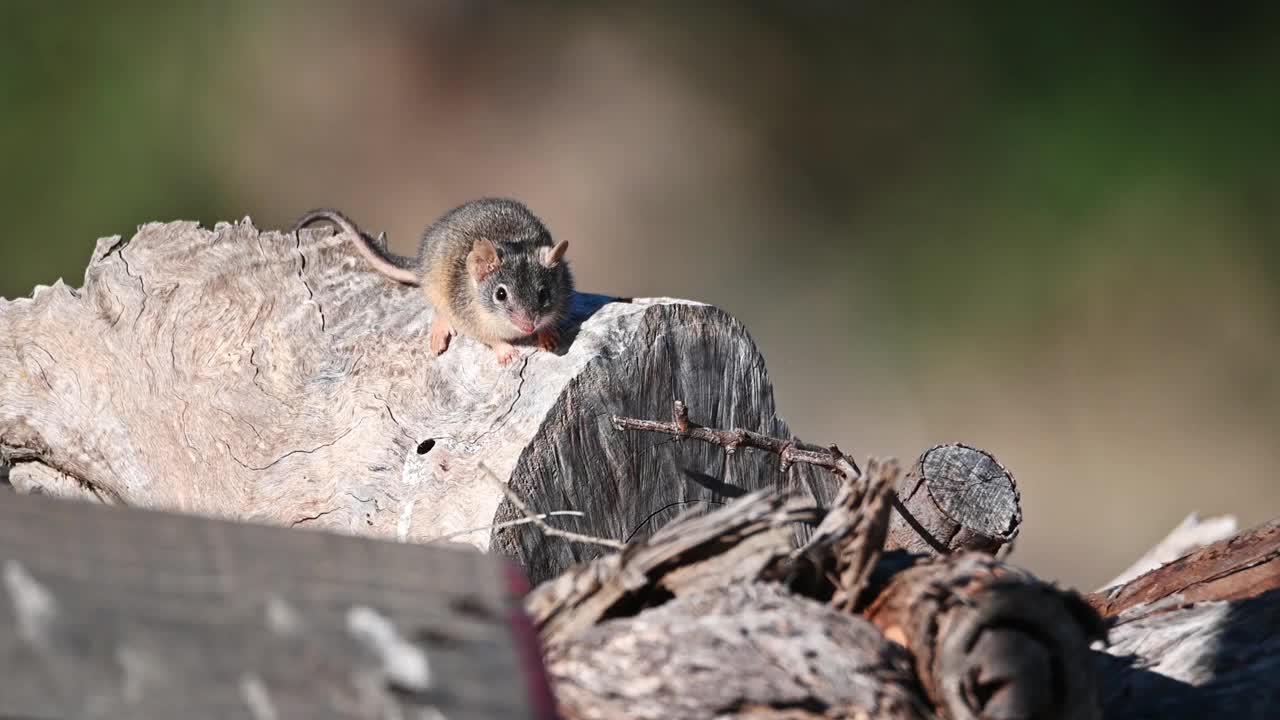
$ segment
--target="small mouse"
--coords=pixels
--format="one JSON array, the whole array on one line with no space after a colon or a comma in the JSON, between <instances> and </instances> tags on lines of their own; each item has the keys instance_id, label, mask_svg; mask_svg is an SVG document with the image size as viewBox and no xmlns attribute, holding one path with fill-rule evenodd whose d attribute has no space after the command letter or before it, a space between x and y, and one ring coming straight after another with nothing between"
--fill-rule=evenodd
<instances>
[{"instance_id":1,"label":"small mouse","mask_svg":"<svg viewBox=\"0 0 1280 720\"><path fill-rule=\"evenodd\" d=\"M559 347L560 325L568 315L574 288L572 274L565 259L568 241L555 242L546 227L525 205L513 199L481 198L452 209L429 226L423 234L416 259L390 253L380 241L369 238L342 212L322 208L304 214L295 224L291 233L320 220L329 220L352 237L357 250L376 271L398 282L421 287L437 312L430 331L430 348L437 356L447 350L454 335L461 334L483 342L494 351L500 364L506 365L519 355L511 342L535 336L539 348L550 351Z\"/></svg>"}]
</instances>

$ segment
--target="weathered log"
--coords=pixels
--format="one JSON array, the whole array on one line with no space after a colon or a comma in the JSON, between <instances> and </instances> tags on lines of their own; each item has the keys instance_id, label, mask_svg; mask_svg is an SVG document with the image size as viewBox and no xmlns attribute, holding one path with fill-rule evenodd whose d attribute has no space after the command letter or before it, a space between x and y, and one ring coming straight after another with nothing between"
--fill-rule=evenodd
<instances>
[{"instance_id":1,"label":"weathered log","mask_svg":"<svg viewBox=\"0 0 1280 720\"><path fill-rule=\"evenodd\" d=\"M1176 596L1180 602L1189 603L1205 600L1221 601L1247 599L1269 591L1280 589L1280 518L1204 547L1192 553L1144 574L1121 586L1106 589L1086 596L1086 600L1104 617L1116 616L1140 605L1153 607L1163 599Z\"/></svg>"},{"instance_id":2,"label":"weathered log","mask_svg":"<svg viewBox=\"0 0 1280 720\"><path fill-rule=\"evenodd\" d=\"M960 444L946 444L932 447L921 455L912 469L900 482L897 491L898 498L885 545L887 549L898 549L937 556L964 550L971 550L1004 555L1010 551L1020 529L1021 515L1017 486L1011 474L987 452Z\"/></svg>"},{"instance_id":3,"label":"weathered log","mask_svg":"<svg viewBox=\"0 0 1280 720\"><path fill-rule=\"evenodd\" d=\"M512 585L514 567L461 546L433 548L125 508L105 508L63 500L9 494L0 499L0 718L388 718L551 718L552 702L536 645Z\"/></svg>"},{"instance_id":4,"label":"weathered log","mask_svg":"<svg viewBox=\"0 0 1280 720\"><path fill-rule=\"evenodd\" d=\"M1115 619L1106 653L1095 653L1106 717L1115 720L1197 720L1201 718L1230 718L1234 720L1266 720L1276 717L1280 703L1280 590L1271 590L1246 600L1227 602L1213 601L1183 604L1177 596L1132 608Z\"/></svg>"},{"instance_id":5,"label":"weathered log","mask_svg":"<svg viewBox=\"0 0 1280 720\"><path fill-rule=\"evenodd\" d=\"M796 521L817 522L819 511L808 501L790 501L782 494L759 491L705 515L681 517L646 540L637 541L618 554L606 556L574 568L534 589L524 603L548 647L562 644L608 618L629 615L663 603L675 596L695 594L709 588L784 577L786 570L779 565L792 555L793 541L789 526Z\"/></svg>"},{"instance_id":6,"label":"weathered log","mask_svg":"<svg viewBox=\"0 0 1280 720\"><path fill-rule=\"evenodd\" d=\"M826 510L838 477L870 482L845 454L796 442L775 415L764 364L741 326L714 307L673 300L622 301L579 294L565 351L525 355L513 368L499 368L486 350L465 339L439 359L424 348L430 309L418 293L368 273L341 235L260 233L247 222L206 231L188 223L144 226L132 241L101 240L80 291L59 284L0 306L0 440L0 468L19 490L421 541L452 539L513 555L540 581L602 551L525 525L497 527L524 514L511 498L523 496L534 511L584 511L573 530L630 544L544 585L526 602L544 631L570 717L830 717L1041 710L1063 718L1094 696L1072 673L1088 674L1076 651L1093 615L1066 595L991 560L961 554L931 565L898 550L874 565L879 604L867 611L914 654L914 665L855 615L890 515L889 546L938 558L967 548L1005 554L1022 520L1014 480L988 453L959 445L932 447L898 486L897 513L885 513L887 493L846 485L839 506ZM354 540L247 528L190 531L183 524L117 535L94 515L52 545L0 514L0 550L34 558L5 564L0 617L18 620L8 637L0 625L0 657L19 658L0 671L0 715L61 691L74 715L78 690L33 675L36 662L74 679L111 715L161 677L184 693L183 717L207 686L235 690L239 709L267 718L309 687L335 686L348 716L400 709L465 701L416 682L422 675L386 658L430 652L457 639L430 624L476 608L465 598L435 614L419 583L438 588L486 567L383 556ZM1198 717L1222 707L1243 718L1263 717L1277 705L1277 559L1273 526L1265 526L1092 597L1117 623L1109 655L1098 651L1107 717ZM252 657L309 677L232 674L240 651L276 641L245 636L242 626L294 617L335 629ZM694 425L717 444L770 450L729 454L710 446L613 430L615 416L664 417L673 399L685 399L694 417L676 416L675 435ZM186 679L198 664L182 633L213 633L214 678ZM287 594L300 587L316 605L262 601L251 590L278 581L288 569ZM366 602L345 590L348 579L370 593L369 612L333 611L332 603ZM100 626L85 619L102 594L114 617ZM811 544L797 552L795 528L820 522ZM930 709L910 689L914 671L939 707ZM485 639L479 631L451 647L463 656ZM474 678L503 672L505 667L467 662ZM727 498L742 498L713 516L700 513ZM642 702L648 688L666 705ZM490 611L472 622L498 624ZM663 523L686 510L679 527Z\"/></svg>"},{"instance_id":7,"label":"weathered log","mask_svg":"<svg viewBox=\"0 0 1280 720\"><path fill-rule=\"evenodd\" d=\"M547 661L565 720L702 720L710 718L750 718L758 720L796 720L928 717L927 708L917 697L908 659L901 648L888 642L866 620L792 594L777 584L740 583L683 597L631 617L611 620L588 629L570 643L550 648Z\"/></svg>"},{"instance_id":8,"label":"weathered log","mask_svg":"<svg viewBox=\"0 0 1280 720\"><path fill-rule=\"evenodd\" d=\"M890 639L905 646L913 655L915 671L931 701L951 720L1017 717L1086 719L1100 717L1096 678L1090 661L1089 644L1105 635L1101 620L1073 593L1064 592L983 554L965 552L897 573L866 610L867 617Z\"/></svg>"},{"instance_id":9,"label":"weathered log","mask_svg":"<svg viewBox=\"0 0 1280 720\"><path fill-rule=\"evenodd\" d=\"M713 588L760 581L783 581L803 592L850 612L855 606L881 553L893 487L899 471L896 462L871 458L865 475L846 475L832 507L824 510L807 500L761 491L737 500L713 513L680 517L650 538L629 545L620 552L574 568L538 587L525 602L546 644L553 646L565 643L606 618L630 615L661 604L673 597L683 597ZM794 549L788 526L796 521L819 525L803 548Z\"/></svg>"},{"instance_id":10,"label":"weathered log","mask_svg":"<svg viewBox=\"0 0 1280 720\"><path fill-rule=\"evenodd\" d=\"M678 643L655 632L650 624L660 617L700 640L694 605L679 605L670 600L695 597L711 588L732 588L774 581L849 612L867 587L869 570L882 546L897 465L870 459L865 475L846 474L834 505L827 509L808 546L786 553L789 539L774 530L803 516L794 503L777 494L753 494L711 514L672 523L647 541L570 571L540 587L525 601L553 658L573 658L577 662L553 668L562 700L571 697L571 717L609 717L651 679L665 696L673 688L696 695L704 681L720 686L719 676L669 679L688 670L682 662L668 660ZM915 671L933 703L949 718L1043 717L1048 718L1098 718L1096 683L1090 662L1089 643L1103 634L1101 621L1077 595L1058 590L985 555L967 552L930 563L929 556L907 556L919 565L882 581L867 614L888 637L913 653ZM713 690L701 690L713 704L695 706L702 717L716 714L729 699ZM759 706L767 691L746 696L730 682L732 701ZM905 554L899 551L876 567L878 572L894 572ZM823 701L797 717L822 717L832 707ZM783 692L769 709L794 708L795 699ZM650 651L674 667L671 671L651 669ZM760 670L751 679L767 688L775 670ZM699 658L721 650L679 646L680 650ZM673 713L694 713L693 708L675 702ZM641 679L620 671L624 668L649 672ZM608 671L596 673L592 664L602 664ZM861 645L844 651L863 652Z\"/></svg>"},{"instance_id":11,"label":"weathered log","mask_svg":"<svg viewBox=\"0 0 1280 720\"><path fill-rule=\"evenodd\" d=\"M812 596L830 600L837 608L850 612L860 608L860 603L883 552L886 533L889 526L894 490L900 471L897 461L872 458L867 461L864 475L844 479L835 499L806 545L791 556L796 561L790 582Z\"/></svg>"},{"instance_id":12,"label":"weathered log","mask_svg":"<svg viewBox=\"0 0 1280 720\"><path fill-rule=\"evenodd\" d=\"M777 417L763 360L740 323L712 306L665 299L625 301L577 295L564 351L526 354L510 367L500 367L487 349L465 338L439 358L427 350L427 329L433 313L421 293L369 271L344 237L323 229L299 235L259 231L247 220L206 230L193 223L147 224L127 243L118 237L99 240L80 290L58 283L26 298L0 302L0 394L0 460L14 462L10 479L19 490L418 541L445 537L514 556L537 582L602 551L548 536L527 525L492 529L521 515L488 475L506 483L536 511L579 510L585 516L565 523L578 532L622 541L648 535L679 513L761 488L788 488L826 503L835 485L822 471L800 464L780 474L778 459L758 453L726 457L714 448L616 432L609 423L612 415L654 416L668 412L673 398L684 398L700 422L742 427L784 438L791 434Z\"/></svg>"},{"instance_id":13,"label":"weathered log","mask_svg":"<svg viewBox=\"0 0 1280 720\"><path fill-rule=\"evenodd\" d=\"M960 444L936 445L921 455L911 472L899 483L891 500L894 510L884 548L936 556L967 550L1007 555L1020 529L1021 515L1017 486L1010 473L987 452ZM784 469L798 463L824 468L848 482L862 475L855 462L836 447L821 448L789 438L771 437L740 428L724 429L709 427L688 420L686 404L676 400L673 421L614 416L613 423L620 430L636 430L660 433L722 446L729 455L744 447L777 454Z\"/></svg>"}]
</instances>

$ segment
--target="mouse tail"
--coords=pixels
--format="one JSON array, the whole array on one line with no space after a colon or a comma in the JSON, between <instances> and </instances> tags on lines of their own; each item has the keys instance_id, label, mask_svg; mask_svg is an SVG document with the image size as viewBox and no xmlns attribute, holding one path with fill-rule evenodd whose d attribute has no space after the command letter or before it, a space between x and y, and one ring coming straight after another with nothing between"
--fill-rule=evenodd
<instances>
[{"instance_id":1,"label":"mouse tail","mask_svg":"<svg viewBox=\"0 0 1280 720\"><path fill-rule=\"evenodd\" d=\"M346 215L339 211L331 209L317 209L304 214L294 225L291 232L295 233L301 229L316 222L324 220L332 223L351 236L357 252L367 261L372 268L387 277L402 283L416 286L421 284L414 259L395 254L386 250L384 236L380 235L381 244L365 235Z\"/></svg>"}]
</instances>

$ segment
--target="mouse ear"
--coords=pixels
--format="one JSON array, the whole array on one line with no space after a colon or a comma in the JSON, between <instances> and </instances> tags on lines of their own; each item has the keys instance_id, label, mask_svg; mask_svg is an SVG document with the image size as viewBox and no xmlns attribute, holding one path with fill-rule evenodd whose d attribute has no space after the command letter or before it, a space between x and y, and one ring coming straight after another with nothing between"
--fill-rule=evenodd
<instances>
[{"instance_id":1,"label":"mouse ear","mask_svg":"<svg viewBox=\"0 0 1280 720\"><path fill-rule=\"evenodd\" d=\"M498 269L500 261L496 248L489 239L480 239L475 242L471 251L468 256L468 268L473 277L479 282Z\"/></svg>"},{"instance_id":2,"label":"mouse ear","mask_svg":"<svg viewBox=\"0 0 1280 720\"><path fill-rule=\"evenodd\" d=\"M542 248L542 264L548 268L557 266L564 256L568 246L567 240L562 240L551 248Z\"/></svg>"}]
</instances>

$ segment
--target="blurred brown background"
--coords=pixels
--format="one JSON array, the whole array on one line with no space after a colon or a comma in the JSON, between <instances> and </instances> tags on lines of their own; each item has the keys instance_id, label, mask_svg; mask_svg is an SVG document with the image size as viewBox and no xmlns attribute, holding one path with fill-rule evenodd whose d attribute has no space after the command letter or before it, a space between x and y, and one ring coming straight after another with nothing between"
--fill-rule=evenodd
<instances>
[{"instance_id":1,"label":"blurred brown background","mask_svg":"<svg viewBox=\"0 0 1280 720\"><path fill-rule=\"evenodd\" d=\"M153 220L197 219L208 225L249 215L260 228L283 228L314 205L335 205L406 251L429 219L467 198L492 194L520 196L571 244L582 289L626 295L673 295L717 303L747 323L770 365L782 414L804 439L909 459L934 442L962 441L991 449L1021 482L1026 524L1014 561L1087 590L1115 574L1191 510L1237 513L1246 526L1280 514L1280 445L1275 438L1280 409L1280 12L1278 4L1134 3L1110 10L919 3L890 8L853 3L638 4L455 2L226 2L96 4L11 2L0 5L7 40L0 48L0 202L7 231L0 247L0 295L16 298L61 276L77 286L95 240Z\"/></svg>"}]
</instances>

